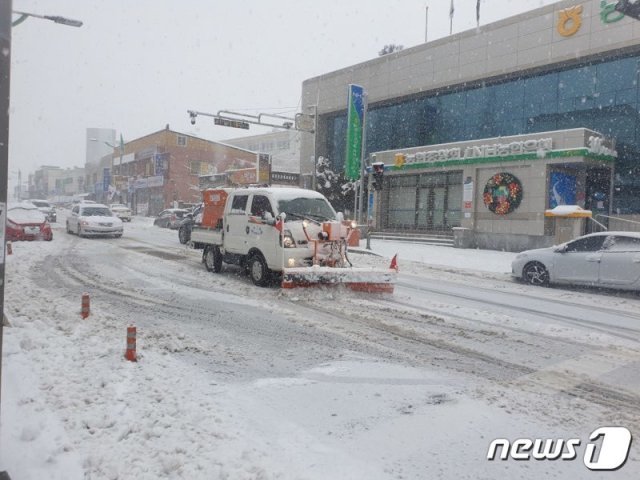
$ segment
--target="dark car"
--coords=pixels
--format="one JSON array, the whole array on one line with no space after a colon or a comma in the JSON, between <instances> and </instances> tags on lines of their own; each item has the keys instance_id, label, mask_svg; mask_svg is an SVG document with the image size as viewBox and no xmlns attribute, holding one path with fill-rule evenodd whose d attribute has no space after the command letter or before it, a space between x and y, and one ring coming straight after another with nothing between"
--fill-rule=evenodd
<instances>
[{"instance_id":1,"label":"dark car","mask_svg":"<svg viewBox=\"0 0 640 480\"><path fill-rule=\"evenodd\" d=\"M55 223L57 220L57 215L55 206L51 205L47 200L32 199L28 201L37 207L39 211L41 211L46 217L48 222Z\"/></svg>"},{"instance_id":2,"label":"dark car","mask_svg":"<svg viewBox=\"0 0 640 480\"><path fill-rule=\"evenodd\" d=\"M187 214L190 213L189 210L183 209L178 209L170 208L162 211L157 217L154 221L154 225L164 228L177 229L180 227L180 224Z\"/></svg>"},{"instance_id":3,"label":"dark car","mask_svg":"<svg viewBox=\"0 0 640 480\"><path fill-rule=\"evenodd\" d=\"M192 228L195 223L200 223L203 209L203 203L194 207L192 211L184 217L178 229L178 237L181 244L186 244L190 241Z\"/></svg>"}]
</instances>

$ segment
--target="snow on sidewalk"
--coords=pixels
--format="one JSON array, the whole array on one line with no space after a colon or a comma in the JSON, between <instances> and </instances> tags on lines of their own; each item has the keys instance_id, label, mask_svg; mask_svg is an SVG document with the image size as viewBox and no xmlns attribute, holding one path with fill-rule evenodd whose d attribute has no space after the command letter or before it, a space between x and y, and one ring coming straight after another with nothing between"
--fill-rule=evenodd
<instances>
[{"instance_id":1,"label":"snow on sidewalk","mask_svg":"<svg viewBox=\"0 0 640 480\"><path fill-rule=\"evenodd\" d=\"M383 240L371 240L371 252L391 259L397 252L399 262L406 261L418 262L431 266L446 267L464 270L472 270L491 273L511 273L511 263L517 253L490 250L472 249L462 249L445 246ZM366 251L366 241L362 240L358 251Z\"/></svg>"}]
</instances>

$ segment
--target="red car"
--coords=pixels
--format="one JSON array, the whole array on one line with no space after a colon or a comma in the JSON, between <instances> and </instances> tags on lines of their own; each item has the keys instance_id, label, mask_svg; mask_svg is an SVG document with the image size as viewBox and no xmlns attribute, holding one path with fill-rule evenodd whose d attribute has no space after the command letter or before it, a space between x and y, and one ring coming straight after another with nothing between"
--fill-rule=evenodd
<instances>
[{"instance_id":1,"label":"red car","mask_svg":"<svg viewBox=\"0 0 640 480\"><path fill-rule=\"evenodd\" d=\"M36 206L26 203L10 206L7 212L6 237L7 241L32 240L42 240L51 241L53 237L52 229L45 216Z\"/></svg>"}]
</instances>

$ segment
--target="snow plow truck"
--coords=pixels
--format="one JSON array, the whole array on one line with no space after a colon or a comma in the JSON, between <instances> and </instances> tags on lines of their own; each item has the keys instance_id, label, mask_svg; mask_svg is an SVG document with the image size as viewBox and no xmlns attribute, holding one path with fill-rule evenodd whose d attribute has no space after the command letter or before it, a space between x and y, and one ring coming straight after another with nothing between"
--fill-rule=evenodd
<instances>
[{"instance_id":1,"label":"snow plow truck","mask_svg":"<svg viewBox=\"0 0 640 480\"><path fill-rule=\"evenodd\" d=\"M203 262L209 271L220 273L224 263L239 265L245 269L254 284L264 286L279 278L282 288L309 287L320 285L343 285L358 291L392 293L397 274L397 266L388 269L353 267L348 256L348 240L357 225L344 220L342 214L335 211L323 195L315 191L296 188L246 187L208 189L203 192L203 207L202 219L192 227L191 238L194 247L203 249Z\"/></svg>"}]
</instances>

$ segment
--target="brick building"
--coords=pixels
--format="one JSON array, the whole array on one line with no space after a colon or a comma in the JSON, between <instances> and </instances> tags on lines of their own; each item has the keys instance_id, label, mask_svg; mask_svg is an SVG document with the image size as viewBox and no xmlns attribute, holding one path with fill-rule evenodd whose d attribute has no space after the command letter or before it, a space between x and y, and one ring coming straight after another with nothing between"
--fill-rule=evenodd
<instances>
[{"instance_id":1,"label":"brick building","mask_svg":"<svg viewBox=\"0 0 640 480\"><path fill-rule=\"evenodd\" d=\"M200 201L198 176L203 175L210 175L238 169L256 168L258 163L258 154L244 149L199 138L171 130L168 124L165 129L150 134L128 142L123 147L121 152L119 147L114 150L112 176L109 183L112 187L111 202L123 202L129 204L138 215L155 215L174 204L195 203Z\"/></svg>"}]
</instances>

